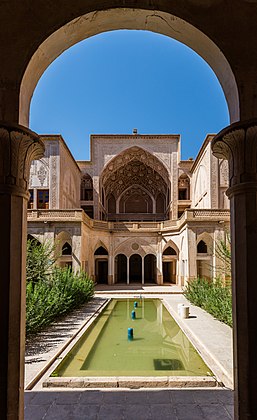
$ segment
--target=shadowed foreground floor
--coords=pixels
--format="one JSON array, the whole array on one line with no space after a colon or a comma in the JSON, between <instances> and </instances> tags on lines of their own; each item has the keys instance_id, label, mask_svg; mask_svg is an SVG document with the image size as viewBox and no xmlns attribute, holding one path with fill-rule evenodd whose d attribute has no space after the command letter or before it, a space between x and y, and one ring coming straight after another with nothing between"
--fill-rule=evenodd
<instances>
[{"instance_id":1,"label":"shadowed foreground floor","mask_svg":"<svg viewBox=\"0 0 257 420\"><path fill-rule=\"evenodd\" d=\"M43 391L25 391L25 420L38 420L42 419L51 420L80 420L84 419L109 420L135 420L145 419L178 420L229 420L233 419L233 392L225 389L177 390L111 390Z\"/></svg>"}]
</instances>

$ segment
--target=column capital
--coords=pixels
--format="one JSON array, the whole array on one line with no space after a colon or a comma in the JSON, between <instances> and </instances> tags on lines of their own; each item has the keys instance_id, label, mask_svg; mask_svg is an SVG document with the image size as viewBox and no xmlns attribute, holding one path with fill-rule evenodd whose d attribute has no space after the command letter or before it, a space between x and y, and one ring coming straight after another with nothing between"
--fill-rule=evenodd
<instances>
[{"instance_id":1,"label":"column capital","mask_svg":"<svg viewBox=\"0 0 257 420\"><path fill-rule=\"evenodd\" d=\"M44 153L44 145L37 134L25 127L0 121L0 193L3 193L19 195L27 197L27 193L29 177L30 165L33 160L43 157Z\"/></svg>"},{"instance_id":2,"label":"column capital","mask_svg":"<svg viewBox=\"0 0 257 420\"><path fill-rule=\"evenodd\" d=\"M228 160L229 166L229 179L230 189L236 186L239 188L239 185L246 187L246 184L251 184L251 188L257 188L257 119L247 120L249 121L238 122L233 124L220 131L214 138L211 145L214 156L218 158L222 158Z\"/></svg>"}]
</instances>

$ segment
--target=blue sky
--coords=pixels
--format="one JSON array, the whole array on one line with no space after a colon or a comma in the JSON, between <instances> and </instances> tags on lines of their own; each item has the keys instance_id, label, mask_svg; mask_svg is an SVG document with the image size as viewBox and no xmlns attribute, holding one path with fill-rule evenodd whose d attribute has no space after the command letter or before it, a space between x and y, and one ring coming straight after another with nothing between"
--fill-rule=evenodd
<instances>
[{"instance_id":1,"label":"blue sky","mask_svg":"<svg viewBox=\"0 0 257 420\"><path fill-rule=\"evenodd\" d=\"M193 51L179 42L165 36L144 31L123 31L106 32L83 41L66 51L50 65L39 81L31 101L30 128L40 134L62 134L76 160L89 159L89 134L115 134L132 133L133 128L137 128L140 134L182 134L182 158L195 157L207 133L215 133L229 124L228 110L224 95L216 76L208 65Z\"/></svg>"}]
</instances>

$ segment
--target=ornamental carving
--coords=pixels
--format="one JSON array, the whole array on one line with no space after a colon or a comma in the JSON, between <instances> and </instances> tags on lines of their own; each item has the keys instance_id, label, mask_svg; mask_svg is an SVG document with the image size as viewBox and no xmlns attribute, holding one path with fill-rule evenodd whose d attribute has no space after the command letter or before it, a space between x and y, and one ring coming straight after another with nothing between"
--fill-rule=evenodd
<instances>
[{"instance_id":1,"label":"ornamental carving","mask_svg":"<svg viewBox=\"0 0 257 420\"><path fill-rule=\"evenodd\" d=\"M42 187L44 184L44 182L47 176L47 171L44 165L41 165L38 171L37 175L41 185Z\"/></svg>"},{"instance_id":2,"label":"ornamental carving","mask_svg":"<svg viewBox=\"0 0 257 420\"><path fill-rule=\"evenodd\" d=\"M44 146L38 135L30 130L18 125L16 126L9 126L1 122L0 127L0 178L1 190L10 189L17 194L23 194L27 191L29 179L30 167L32 160L43 158L44 152Z\"/></svg>"},{"instance_id":3,"label":"ornamental carving","mask_svg":"<svg viewBox=\"0 0 257 420\"><path fill-rule=\"evenodd\" d=\"M101 179L102 185L105 191L105 196L107 197L112 194L116 199L133 185L142 186L149 194L155 198L161 191L165 196L169 188L169 179L167 171L160 161L151 154L136 146L127 150L119 155L109 163L102 173Z\"/></svg>"},{"instance_id":4,"label":"ornamental carving","mask_svg":"<svg viewBox=\"0 0 257 420\"><path fill-rule=\"evenodd\" d=\"M250 182L257 182L257 120L253 120L245 123L236 123L223 130L216 136L214 138L212 142L212 149L214 156L228 160L229 172L229 183L230 187L234 186L241 183Z\"/></svg>"},{"instance_id":5,"label":"ornamental carving","mask_svg":"<svg viewBox=\"0 0 257 420\"><path fill-rule=\"evenodd\" d=\"M151 169L158 173L163 178L166 183L168 183L169 177L168 171L160 161L154 156L150 153L143 149L137 146L134 146L124 151L114 158L107 164L102 173L101 178L103 185L107 182L110 176L119 169L120 169L129 163L134 161L138 161L147 165Z\"/></svg>"}]
</instances>

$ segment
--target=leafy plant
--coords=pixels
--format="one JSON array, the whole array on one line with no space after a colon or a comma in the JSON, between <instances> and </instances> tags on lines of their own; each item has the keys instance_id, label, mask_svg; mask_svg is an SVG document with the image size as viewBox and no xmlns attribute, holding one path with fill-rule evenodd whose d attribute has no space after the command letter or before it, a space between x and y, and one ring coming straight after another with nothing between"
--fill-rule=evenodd
<instances>
[{"instance_id":1,"label":"leafy plant","mask_svg":"<svg viewBox=\"0 0 257 420\"><path fill-rule=\"evenodd\" d=\"M198 278L189 282L184 293L186 298L193 304L202 308L219 320L223 322L232 327L232 298L231 287L223 285L221 281L217 278L215 281L211 282L205 279Z\"/></svg>"},{"instance_id":2,"label":"leafy plant","mask_svg":"<svg viewBox=\"0 0 257 420\"><path fill-rule=\"evenodd\" d=\"M58 317L68 312L89 300L93 296L94 290L94 283L83 270L75 274L69 267L60 268L55 266L56 258L55 246L48 242L41 243L34 239L27 242L27 259L26 276L27 280L26 287L26 330L27 334L33 333L37 331L41 328L48 325Z\"/></svg>"},{"instance_id":3,"label":"leafy plant","mask_svg":"<svg viewBox=\"0 0 257 420\"><path fill-rule=\"evenodd\" d=\"M27 334L34 333L43 327L48 325L58 317L69 312L71 310L86 302L93 296L94 290L94 283L85 272L73 273L68 267L62 268L55 267L50 275L47 279L41 279L35 283L31 282L27 282L26 293L26 330Z\"/></svg>"},{"instance_id":4,"label":"leafy plant","mask_svg":"<svg viewBox=\"0 0 257 420\"><path fill-rule=\"evenodd\" d=\"M26 274L26 278L27 282L31 282L35 283L41 280L45 280L50 273L53 268L56 261L56 257L54 257L55 253L55 246L50 241L41 243L34 239L27 241L27 253Z\"/></svg>"}]
</instances>

